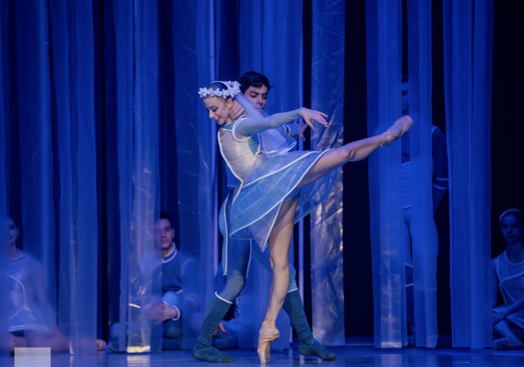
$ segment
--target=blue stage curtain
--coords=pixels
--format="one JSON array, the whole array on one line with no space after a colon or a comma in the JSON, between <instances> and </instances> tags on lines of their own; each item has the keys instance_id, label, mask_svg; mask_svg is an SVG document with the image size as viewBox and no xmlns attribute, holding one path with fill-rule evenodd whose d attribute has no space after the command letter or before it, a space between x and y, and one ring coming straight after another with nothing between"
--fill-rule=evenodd
<instances>
[{"instance_id":1,"label":"blue stage curtain","mask_svg":"<svg viewBox=\"0 0 524 367\"><path fill-rule=\"evenodd\" d=\"M13 192L20 194L21 209L16 199L12 201L10 211L20 214L14 218L21 231L18 245L28 256L37 260L28 272L35 272L42 284L25 284L26 290L42 291L46 298L39 303L45 324L54 334L58 321L58 330L68 339L60 346L76 354L95 353L97 302L96 276L98 239L97 218L95 122L94 117L94 47L92 2L66 5L63 0L48 5L44 2L18 1L9 6L2 4L2 21L9 18L10 26L1 25L2 41L13 40L8 47L2 45L3 62L11 61L7 69L2 62L1 71L9 70L13 93L7 97L2 92L2 103L9 101L10 113L6 116L2 107L2 117L10 120L11 137L20 137L19 142L2 143L2 149L9 148L12 161L21 163L11 171L21 170L21 188L13 188ZM28 346L35 346L28 337ZM9 16L4 16L7 9Z\"/></svg>"},{"instance_id":2,"label":"blue stage curtain","mask_svg":"<svg viewBox=\"0 0 524 367\"><path fill-rule=\"evenodd\" d=\"M7 269L8 258L7 253L8 246L7 239L7 219L9 215L8 211L7 178L7 170L8 166L7 161L7 124L6 122L7 118L5 106L7 101L5 90L7 87L4 76L4 71L6 67L5 62L7 58L4 47L4 37L5 31L4 17L6 13L5 4L0 4L0 355L5 354L8 350L8 327L9 307L8 302Z\"/></svg>"},{"instance_id":3,"label":"blue stage curtain","mask_svg":"<svg viewBox=\"0 0 524 367\"><path fill-rule=\"evenodd\" d=\"M432 67L431 4L431 0L409 0L407 4L408 44L409 113L416 122L409 133L410 149L410 163L412 170L412 181L410 187L412 191L411 223L413 272L415 331L417 347L436 347L438 335L437 326L437 270L438 236L434 230L432 192L432 112L431 103L432 81ZM409 247L404 250L409 252Z\"/></svg>"},{"instance_id":4,"label":"blue stage curtain","mask_svg":"<svg viewBox=\"0 0 524 367\"><path fill-rule=\"evenodd\" d=\"M401 144L397 142L387 148L381 148L369 158L370 219L373 275L375 346L383 348L399 348L406 342L404 317L405 303L404 274L404 257L402 247L402 216L400 198L400 178ZM385 131L401 114L401 88L402 54L401 1L367 0L366 5L367 45L368 133L371 136Z\"/></svg>"},{"instance_id":5,"label":"blue stage curtain","mask_svg":"<svg viewBox=\"0 0 524 367\"><path fill-rule=\"evenodd\" d=\"M452 330L453 346L479 348L491 345L492 335L490 300L490 260L491 162L490 157L491 109L492 43L493 19L493 4L491 0L472 0L458 1L444 0L444 40L445 92L450 175L451 269Z\"/></svg>"},{"instance_id":6,"label":"blue stage curtain","mask_svg":"<svg viewBox=\"0 0 524 367\"><path fill-rule=\"evenodd\" d=\"M113 11L115 35L115 72L116 96L115 100L116 106L116 117L117 133L115 137L118 144L118 182L120 229L120 301L118 337L118 343L120 351L126 351L127 343L127 321L129 317L128 312L135 311L129 308L129 297L132 278L130 266L132 259L130 255L132 235L130 230L132 221L132 206L133 184L132 178L133 166L133 79L134 66L133 59L134 41L134 24L133 3L118 0L113 2Z\"/></svg>"},{"instance_id":7,"label":"blue stage curtain","mask_svg":"<svg viewBox=\"0 0 524 367\"><path fill-rule=\"evenodd\" d=\"M197 0L192 2L178 1L173 3L173 24L172 29L175 89L174 98L177 153L179 214L181 231L178 239L181 249L196 265L187 268L189 271L183 273L182 280L185 296L182 314L191 315L184 319L184 348L189 349L194 347L205 312L207 303L213 295L214 258L215 250L218 244L217 201L217 157L216 122L209 119L208 113L197 93L199 87L208 86L215 78L214 43L214 2L210 0Z\"/></svg>"},{"instance_id":8,"label":"blue stage curtain","mask_svg":"<svg viewBox=\"0 0 524 367\"><path fill-rule=\"evenodd\" d=\"M266 75L269 79L272 87L268 97L266 110L270 113L293 110L302 105L302 93L300 89L302 77L301 57L302 35L302 1L284 1L240 0L239 5L239 52L241 74L248 71L256 71ZM268 303L272 277L270 269L253 259L249 271L248 280L243 294L245 298L242 302L243 311L240 316L243 323L250 325L245 329L250 330L250 335L245 335L240 342L241 347L256 347L259 329L264 318ZM283 310L277 320L277 327L281 333L281 337L272 344L272 348L279 349L289 348L289 339L290 324L287 316ZM261 256L269 257L269 250ZM293 261L293 253L291 249L290 258Z\"/></svg>"},{"instance_id":9,"label":"blue stage curtain","mask_svg":"<svg viewBox=\"0 0 524 367\"><path fill-rule=\"evenodd\" d=\"M60 256L59 293L59 327L69 336L73 353L95 353L97 294L97 257L98 241L96 175L96 156L94 102L94 51L92 2L72 3L67 7L66 1L50 2L50 15L52 35L51 43L56 46L52 48L52 79L55 99L58 154L60 177L60 195L58 215Z\"/></svg>"},{"instance_id":10,"label":"blue stage curtain","mask_svg":"<svg viewBox=\"0 0 524 367\"><path fill-rule=\"evenodd\" d=\"M20 139L20 151L13 154L20 154L21 170L22 223L17 223L19 227L29 229L23 232L23 249L41 262L45 273L44 281L48 291L47 296L52 301L52 306L56 307L55 266L55 221L53 195L53 169L51 115L51 88L49 58L48 10L46 3L38 2L20 1L15 4L14 14L17 30L17 43L18 95L11 98L18 98Z\"/></svg>"},{"instance_id":11,"label":"blue stage curtain","mask_svg":"<svg viewBox=\"0 0 524 367\"><path fill-rule=\"evenodd\" d=\"M312 298L312 314L314 335L322 343L328 345L345 345L343 257L343 185L342 174L339 174L335 187L326 199L311 215L311 287L313 295L321 295ZM331 1L313 0L312 6L313 26L312 95L311 99L312 107L329 115L329 127L325 129L317 125L317 129L312 132L312 150L322 150L343 146L344 105L345 3L340 1Z\"/></svg>"},{"instance_id":12,"label":"blue stage curtain","mask_svg":"<svg viewBox=\"0 0 524 367\"><path fill-rule=\"evenodd\" d=\"M133 143L134 147L133 178L133 201L132 244L131 255L141 266L139 272L141 289L137 290L137 295L145 301L148 307L152 304L161 304L161 298L162 279L158 275L162 266L160 247L155 241L155 223L158 219L159 197L159 153L159 60L158 21L158 3L144 0L135 1L134 60L135 75L134 80L134 126ZM140 320L141 329L140 336L134 335L128 329L128 350L134 336L141 347L146 338L150 339L151 351L160 351L162 344L162 327L153 322L147 312L142 312Z\"/></svg>"},{"instance_id":13,"label":"blue stage curtain","mask_svg":"<svg viewBox=\"0 0 524 367\"><path fill-rule=\"evenodd\" d=\"M120 240L121 256L120 311L118 337L120 350L127 350L130 354L161 350L161 329L154 324L148 314L148 308L160 301L161 278L157 277L161 266L160 249L154 244L154 226L158 210L158 130L159 126L158 103L158 59L157 10L156 3L139 2L135 4L124 1L114 1L113 7L115 26L116 60L118 156L120 213Z\"/></svg>"}]
</instances>

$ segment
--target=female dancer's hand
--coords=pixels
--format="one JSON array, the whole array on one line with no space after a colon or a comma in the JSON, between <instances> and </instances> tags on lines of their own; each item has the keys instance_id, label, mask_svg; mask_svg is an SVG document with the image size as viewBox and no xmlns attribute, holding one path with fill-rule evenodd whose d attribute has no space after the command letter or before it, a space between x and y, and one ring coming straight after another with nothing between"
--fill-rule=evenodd
<instances>
[{"instance_id":1,"label":"female dancer's hand","mask_svg":"<svg viewBox=\"0 0 524 367\"><path fill-rule=\"evenodd\" d=\"M306 124L313 130L315 129L313 121L316 121L325 127L329 125L328 124L324 118L329 116L319 111L308 109L309 108L302 107L299 111L300 114L303 118Z\"/></svg>"}]
</instances>

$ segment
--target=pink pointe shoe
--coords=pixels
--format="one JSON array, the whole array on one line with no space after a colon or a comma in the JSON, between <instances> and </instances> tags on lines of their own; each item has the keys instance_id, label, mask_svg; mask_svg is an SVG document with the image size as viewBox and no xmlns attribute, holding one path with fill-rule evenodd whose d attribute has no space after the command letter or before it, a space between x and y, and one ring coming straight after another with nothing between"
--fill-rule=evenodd
<instances>
[{"instance_id":1,"label":"pink pointe shoe","mask_svg":"<svg viewBox=\"0 0 524 367\"><path fill-rule=\"evenodd\" d=\"M280 337L280 332L275 328L274 323L264 321L261 328L259 332L259 336L257 352L260 360L260 364L268 364L270 361L270 346L272 342Z\"/></svg>"},{"instance_id":2,"label":"pink pointe shoe","mask_svg":"<svg viewBox=\"0 0 524 367\"><path fill-rule=\"evenodd\" d=\"M410 129L413 124L413 121L411 117L407 115L400 117L386 132L381 134L381 146L386 147L390 145L399 138Z\"/></svg>"}]
</instances>

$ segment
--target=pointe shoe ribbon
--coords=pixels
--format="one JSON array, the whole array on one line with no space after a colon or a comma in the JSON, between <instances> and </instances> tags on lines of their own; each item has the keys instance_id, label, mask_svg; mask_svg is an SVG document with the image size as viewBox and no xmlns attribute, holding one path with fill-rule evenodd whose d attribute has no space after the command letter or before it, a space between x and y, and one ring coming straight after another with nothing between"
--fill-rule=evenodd
<instances>
[{"instance_id":1,"label":"pointe shoe ribbon","mask_svg":"<svg viewBox=\"0 0 524 367\"><path fill-rule=\"evenodd\" d=\"M390 145L399 138L411 128L413 121L411 117L407 115L400 117L385 133L381 134L381 146L386 147Z\"/></svg>"},{"instance_id":2,"label":"pointe shoe ribbon","mask_svg":"<svg viewBox=\"0 0 524 367\"><path fill-rule=\"evenodd\" d=\"M264 328L260 329L259 334L258 346L257 351L261 364L268 364L270 360L270 346L272 342L280 337L280 332L274 326L269 328Z\"/></svg>"}]
</instances>

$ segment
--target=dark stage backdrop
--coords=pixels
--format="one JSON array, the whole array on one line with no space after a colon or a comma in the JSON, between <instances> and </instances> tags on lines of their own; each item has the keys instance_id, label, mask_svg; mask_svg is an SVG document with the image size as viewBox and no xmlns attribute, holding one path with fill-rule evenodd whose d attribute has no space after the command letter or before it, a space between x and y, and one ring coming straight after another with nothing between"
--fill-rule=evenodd
<instances>
[{"instance_id":1,"label":"dark stage backdrop","mask_svg":"<svg viewBox=\"0 0 524 367\"><path fill-rule=\"evenodd\" d=\"M222 163L216 149L215 128L209 120L195 91L215 79L232 79L244 72L259 67L278 83L278 68L261 62L284 63L287 69L302 72L300 85L280 83L272 95L274 105L282 102L280 95L298 95L306 107L316 102L311 93L322 83L312 75L343 75L343 118L344 142L368 136L367 24L366 0L346 2L342 21L337 20L346 33L341 41L344 63L331 70L315 69L328 48L320 47L322 33L314 27L322 24L322 9L315 0L304 0L299 10L302 20L300 37L276 31L271 25L291 19L278 7L263 8L262 3L245 0L144 1L96 0L86 2L9 0L0 2L0 161L0 218L9 213L20 227L20 245L43 264L50 303L59 311L58 323L79 352L93 352L95 336L107 338L110 323L125 319L137 323L144 322L129 315L128 298L153 297L158 290L152 273L130 265L147 256L155 258L153 222L161 209L173 215L178 245L199 262L194 273L187 276L187 288L198 296L200 306L193 324L186 329L190 347L213 287L212 279L219 257L220 238L217 229L217 211L221 203L223 187ZM524 155L524 115L522 111L524 72L524 3L494 1L493 36L491 154L492 176L483 184L492 185L491 214L491 250L493 257L505 249L497 224L498 214L510 207L524 208L522 162ZM372 335L374 329L369 187L368 161L346 165L343 177L343 244L342 256L344 281L334 293L339 297L345 336ZM432 122L447 134L445 83L444 1L431 1ZM436 215L440 246L438 264L438 327L440 335L451 334L449 202L446 196ZM313 314L312 289L310 224L305 220L304 240L295 242L295 258L303 245L304 265L301 278L308 317ZM157 330L147 326L148 331L133 342L137 348L158 348ZM278 39L299 44L300 57L286 57L272 45ZM246 62L241 56L253 51L249 32L260 46L258 64ZM133 283L138 278L150 280L145 294L134 294ZM239 18L248 5L252 7L254 29ZM0 312L0 334L5 335L6 313ZM405 36L400 49L404 62L409 56ZM401 27L406 35L408 13L404 11ZM341 10L338 1L321 2ZM0 293L6 286L0 281ZM315 294L317 304L323 298Z\"/></svg>"}]
</instances>

